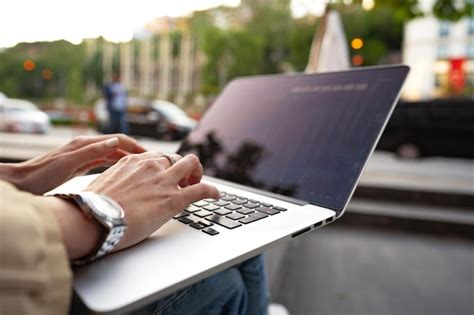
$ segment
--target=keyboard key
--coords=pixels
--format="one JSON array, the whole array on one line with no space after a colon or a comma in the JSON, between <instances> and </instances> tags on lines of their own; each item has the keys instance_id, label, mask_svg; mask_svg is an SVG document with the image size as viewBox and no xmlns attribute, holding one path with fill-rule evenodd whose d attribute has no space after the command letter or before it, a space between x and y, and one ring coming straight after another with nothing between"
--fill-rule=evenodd
<instances>
[{"instance_id":1,"label":"keyboard key","mask_svg":"<svg viewBox=\"0 0 474 315\"><path fill-rule=\"evenodd\" d=\"M216 202L218 200L211 198L205 198L207 199L203 199L203 201L210 203Z\"/></svg>"},{"instance_id":2,"label":"keyboard key","mask_svg":"<svg viewBox=\"0 0 474 315\"><path fill-rule=\"evenodd\" d=\"M184 217L177 220L185 224L189 224L194 222L194 221L186 217Z\"/></svg>"},{"instance_id":3,"label":"keyboard key","mask_svg":"<svg viewBox=\"0 0 474 315\"><path fill-rule=\"evenodd\" d=\"M285 208L280 207L276 206L273 206L273 209L275 209L279 211L287 211L287 209Z\"/></svg>"},{"instance_id":4,"label":"keyboard key","mask_svg":"<svg viewBox=\"0 0 474 315\"><path fill-rule=\"evenodd\" d=\"M241 208L241 206L232 204L225 206L224 208L228 209L233 211Z\"/></svg>"},{"instance_id":5,"label":"keyboard key","mask_svg":"<svg viewBox=\"0 0 474 315\"><path fill-rule=\"evenodd\" d=\"M222 207L223 206L229 205L230 203L228 201L220 200L216 202L215 201L214 205Z\"/></svg>"},{"instance_id":6,"label":"keyboard key","mask_svg":"<svg viewBox=\"0 0 474 315\"><path fill-rule=\"evenodd\" d=\"M200 210L202 209L193 205L190 205L184 210L190 213L193 213Z\"/></svg>"},{"instance_id":7,"label":"keyboard key","mask_svg":"<svg viewBox=\"0 0 474 315\"><path fill-rule=\"evenodd\" d=\"M238 220L244 218L245 216L239 213L233 213L227 216L226 217L233 220Z\"/></svg>"},{"instance_id":8,"label":"keyboard key","mask_svg":"<svg viewBox=\"0 0 474 315\"><path fill-rule=\"evenodd\" d=\"M194 222L190 224L188 224L192 227L199 230L205 228L206 226L198 222Z\"/></svg>"},{"instance_id":9,"label":"keyboard key","mask_svg":"<svg viewBox=\"0 0 474 315\"><path fill-rule=\"evenodd\" d=\"M220 215L226 215L231 213L233 212L229 210L224 208L222 208L213 212Z\"/></svg>"},{"instance_id":10,"label":"keyboard key","mask_svg":"<svg viewBox=\"0 0 474 315\"><path fill-rule=\"evenodd\" d=\"M208 234L211 235L215 235L219 234L219 232L212 228L206 228L202 230L203 232Z\"/></svg>"},{"instance_id":11,"label":"keyboard key","mask_svg":"<svg viewBox=\"0 0 474 315\"><path fill-rule=\"evenodd\" d=\"M208 205L208 202L203 201L205 200L201 200L192 204L198 207L202 207Z\"/></svg>"},{"instance_id":12,"label":"keyboard key","mask_svg":"<svg viewBox=\"0 0 474 315\"><path fill-rule=\"evenodd\" d=\"M190 214L184 211L181 212L174 216L175 219L178 219L184 217L191 215Z\"/></svg>"},{"instance_id":13,"label":"keyboard key","mask_svg":"<svg viewBox=\"0 0 474 315\"><path fill-rule=\"evenodd\" d=\"M231 201L237 198L234 196L227 195L222 197L221 196L221 200L227 201Z\"/></svg>"},{"instance_id":14,"label":"keyboard key","mask_svg":"<svg viewBox=\"0 0 474 315\"><path fill-rule=\"evenodd\" d=\"M268 207L272 207L273 205L267 203L261 202L260 204L263 206Z\"/></svg>"},{"instance_id":15,"label":"keyboard key","mask_svg":"<svg viewBox=\"0 0 474 315\"><path fill-rule=\"evenodd\" d=\"M194 213L194 215L195 215L202 218L213 214L214 213L206 210L201 210L199 211Z\"/></svg>"},{"instance_id":16,"label":"keyboard key","mask_svg":"<svg viewBox=\"0 0 474 315\"><path fill-rule=\"evenodd\" d=\"M247 201L248 200L244 199L238 198L240 199L236 199L231 202L238 205L241 205L247 203Z\"/></svg>"},{"instance_id":17,"label":"keyboard key","mask_svg":"<svg viewBox=\"0 0 474 315\"><path fill-rule=\"evenodd\" d=\"M248 202L248 203L243 204L244 207L249 208L251 209L256 208L260 205L257 203Z\"/></svg>"},{"instance_id":18,"label":"keyboard key","mask_svg":"<svg viewBox=\"0 0 474 315\"><path fill-rule=\"evenodd\" d=\"M215 214L206 218L207 221L208 220L217 224L225 227L231 229L241 226L242 224L239 223L226 218L224 216L220 216L220 215Z\"/></svg>"},{"instance_id":19,"label":"keyboard key","mask_svg":"<svg viewBox=\"0 0 474 315\"><path fill-rule=\"evenodd\" d=\"M268 217L268 216L262 213L256 212L249 215L249 216L238 221L245 224L251 223L264 218Z\"/></svg>"},{"instance_id":20,"label":"keyboard key","mask_svg":"<svg viewBox=\"0 0 474 315\"><path fill-rule=\"evenodd\" d=\"M260 202L258 200L248 199L249 202L255 203L259 204Z\"/></svg>"},{"instance_id":21,"label":"keyboard key","mask_svg":"<svg viewBox=\"0 0 474 315\"><path fill-rule=\"evenodd\" d=\"M255 212L254 210L246 208L243 208L236 211L238 212L245 215Z\"/></svg>"},{"instance_id":22,"label":"keyboard key","mask_svg":"<svg viewBox=\"0 0 474 315\"><path fill-rule=\"evenodd\" d=\"M198 222L206 227L212 226L213 224L213 223L205 221L200 221Z\"/></svg>"},{"instance_id":23,"label":"keyboard key","mask_svg":"<svg viewBox=\"0 0 474 315\"><path fill-rule=\"evenodd\" d=\"M214 211L215 210L220 209L220 206L218 206L214 204L210 204L208 205L203 207L203 209L210 211Z\"/></svg>"},{"instance_id":24,"label":"keyboard key","mask_svg":"<svg viewBox=\"0 0 474 315\"><path fill-rule=\"evenodd\" d=\"M274 215L280 213L280 212L274 209L261 206L261 207L256 208L255 210L269 215Z\"/></svg>"}]
</instances>

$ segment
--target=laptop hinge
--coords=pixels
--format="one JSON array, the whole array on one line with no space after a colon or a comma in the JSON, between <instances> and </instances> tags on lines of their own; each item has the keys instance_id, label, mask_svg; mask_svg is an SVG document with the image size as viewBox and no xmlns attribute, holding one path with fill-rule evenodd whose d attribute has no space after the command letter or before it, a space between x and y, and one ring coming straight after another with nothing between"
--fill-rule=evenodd
<instances>
[{"instance_id":1,"label":"laptop hinge","mask_svg":"<svg viewBox=\"0 0 474 315\"><path fill-rule=\"evenodd\" d=\"M263 195L267 197L280 200L286 202L301 206L309 204L309 202L302 200L297 199L286 196L281 195L251 187L246 186L228 181L220 179L214 177L204 176L205 180L211 181L230 186L243 190L258 194Z\"/></svg>"}]
</instances>

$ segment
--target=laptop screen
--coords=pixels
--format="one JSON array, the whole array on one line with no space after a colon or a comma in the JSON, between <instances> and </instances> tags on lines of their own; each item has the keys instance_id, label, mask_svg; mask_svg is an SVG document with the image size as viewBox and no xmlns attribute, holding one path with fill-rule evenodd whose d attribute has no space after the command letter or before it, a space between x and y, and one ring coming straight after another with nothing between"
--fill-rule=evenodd
<instances>
[{"instance_id":1,"label":"laptop screen","mask_svg":"<svg viewBox=\"0 0 474 315\"><path fill-rule=\"evenodd\" d=\"M179 154L193 153L199 156L206 175L298 199L335 210L342 210L347 202L372 149L396 100L408 70L404 65L395 67L305 75L277 75L243 78L232 81L213 104L198 125L183 142Z\"/></svg>"}]
</instances>

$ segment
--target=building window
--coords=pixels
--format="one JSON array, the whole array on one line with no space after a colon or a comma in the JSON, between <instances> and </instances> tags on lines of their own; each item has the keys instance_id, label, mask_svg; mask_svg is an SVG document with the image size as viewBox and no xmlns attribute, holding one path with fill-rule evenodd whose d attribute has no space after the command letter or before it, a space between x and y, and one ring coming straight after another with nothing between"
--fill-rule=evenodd
<instances>
[{"instance_id":1,"label":"building window","mask_svg":"<svg viewBox=\"0 0 474 315\"><path fill-rule=\"evenodd\" d=\"M469 59L474 59L474 43L469 43L467 47L467 50L466 54Z\"/></svg>"},{"instance_id":2,"label":"building window","mask_svg":"<svg viewBox=\"0 0 474 315\"><path fill-rule=\"evenodd\" d=\"M474 18L469 18L468 21L468 34L472 36L474 36Z\"/></svg>"},{"instance_id":3,"label":"building window","mask_svg":"<svg viewBox=\"0 0 474 315\"><path fill-rule=\"evenodd\" d=\"M449 34L450 23L447 21L440 21L439 28L439 36L442 37L447 37Z\"/></svg>"},{"instance_id":4,"label":"building window","mask_svg":"<svg viewBox=\"0 0 474 315\"><path fill-rule=\"evenodd\" d=\"M438 59L446 59L448 56L448 49L447 45L439 45L437 51L437 55Z\"/></svg>"}]
</instances>

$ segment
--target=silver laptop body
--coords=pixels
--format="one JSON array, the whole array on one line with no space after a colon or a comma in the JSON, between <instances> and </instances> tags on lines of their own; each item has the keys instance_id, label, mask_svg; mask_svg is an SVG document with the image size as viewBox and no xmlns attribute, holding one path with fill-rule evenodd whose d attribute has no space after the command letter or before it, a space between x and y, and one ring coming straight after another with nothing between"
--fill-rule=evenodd
<instances>
[{"instance_id":1,"label":"silver laptop body","mask_svg":"<svg viewBox=\"0 0 474 315\"><path fill-rule=\"evenodd\" d=\"M211 227L220 233L212 236L176 219L171 220L142 243L124 251L109 255L89 265L74 270L74 290L78 297L89 310L96 313L122 313L134 310L258 254L279 241L296 237L334 221L341 216L355 189L358 180L395 106L408 70L406 66L365 68L350 71L315 74L276 75L236 79L229 84L208 111L197 127L183 142L179 154L195 153L201 158L206 174L204 181L214 185L221 191L249 202L256 201L272 210L263 218L250 223L242 223L231 230L214 222ZM76 178L60 187L53 192L74 192L84 187L96 176L92 175ZM195 221L206 220L191 213L187 217Z\"/></svg>"}]
</instances>

